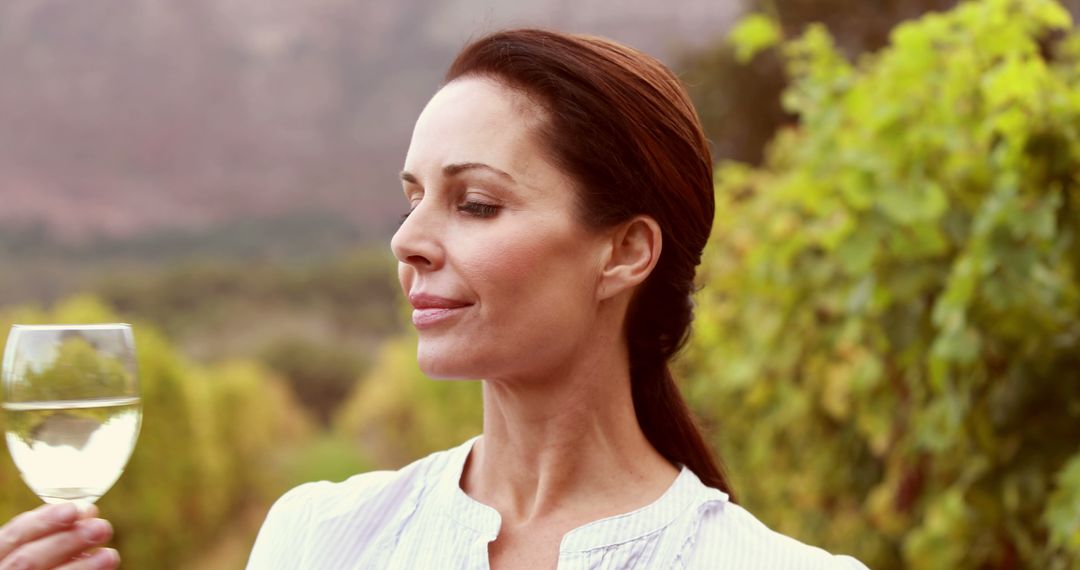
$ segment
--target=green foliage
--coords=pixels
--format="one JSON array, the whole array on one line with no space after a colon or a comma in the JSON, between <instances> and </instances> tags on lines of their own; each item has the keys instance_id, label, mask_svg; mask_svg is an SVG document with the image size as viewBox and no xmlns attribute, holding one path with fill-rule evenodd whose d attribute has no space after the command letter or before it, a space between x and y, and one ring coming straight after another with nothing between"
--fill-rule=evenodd
<instances>
[{"instance_id":1,"label":"green foliage","mask_svg":"<svg viewBox=\"0 0 1080 570\"><path fill-rule=\"evenodd\" d=\"M122 312L158 325L188 354L209 361L225 358L257 358L288 379L301 403L325 423L358 377L383 337L400 329L395 301L401 296L393 259L385 245L306 265L284 265L272 263L233 264L210 262L185 264L136 277L121 272L97 285L104 301Z\"/></svg>"},{"instance_id":2,"label":"green foliage","mask_svg":"<svg viewBox=\"0 0 1080 570\"><path fill-rule=\"evenodd\" d=\"M736 61L742 64L746 63L761 51L777 44L781 39L782 32L775 21L762 14L753 14L742 19L730 33L729 39L734 44Z\"/></svg>"},{"instance_id":3,"label":"green foliage","mask_svg":"<svg viewBox=\"0 0 1080 570\"><path fill-rule=\"evenodd\" d=\"M261 262L234 263L218 261L193 261L154 271L141 270L137 277L121 271L100 281L93 289L112 307L158 324L173 337L205 336L216 330L233 332L226 337L243 336L237 329L250 330L253 322L268 322L275 314L293 322L317 320L319 327L336 336L362 337L381 336L397 330L398 324L394 301L399 294L394 261L387 248L381 246L377 249L362 249L328 260L302 265ZM237 353L230 343L224 343L226 353Z\"/></svg>"},{"instance_id":4,"label":"green foliage","mask_svg":"<svg viewBox=\"0 0 1080 570\"><path fill-rule=\"evenodd\" d=\"M887 43L889 31L898 23L932 10L945 9L955 4L957 0L879 0L858 2L850 0L744 0L741 4L750 15L732 29L728 37L707 48L685 54L677 66L691 94L716 158L759 164L763 159L765 146L782 125L792 123L795 117L784 112L780 103L780 95L787 85L781 59L774 47L782 38L799 36L810 25L823 26L835 38L841 52L851 57L880 49Z\"/></svg>"},{"instance_id":5,"label":"green foliage","mask_svg":"<svg viewBox=\"0 0 1080 570\"><path fill-rule=\"evenodd\" d=\"M682 364L694 406L719 427L720 445L744 502L765 521L806 541L857 555L874 568L1030 567L1064 568L1079 555L1077 498L1080 476L1080 48L1066 12L1050 0L984 0L898 26L883 51L850 64L837 50L825 28L815 27L781 46L792 82L784 95L785 107L799 116L798 126L779 133L762 168L727 163L717 172L718 212L711 248L706 254L695 339Z\"/></svg>"},{"instance_id":6,"label":"green foliage","mask_svg":"<svg viewBox=\"0 0 1080 570\"><path fill-rule=\"evenodd\" d=\"M262 505L279 494L286 483L278 478L274 468L284 462L283 451L298 446L311 436L310 420L292 399L288 388L275 380L275 376L254 363L239 361L224 362L208 367L195 366L180 356L151 325L134 324L143 411L143 421L138 443L124 475L100 502L102 513L113 522L117 534L112 544L121 551L127 568L171 568L197 553L201 547L215 540L240 510L253 503ZM118 321L110 309L91 297L80 297L67 300L48 312L28 307L0 311L0 342L5 342L10 323L89 323ZM0 521L40 503L23 485L11 461L0 461Z\"/></svg>"},{"instance_id":7,"label":"green foliage","mask_svg":"<svg viewBox=\"0 0 1080 570\"><path fill-rule=\"evenodd\" d=\"M482 431L482 405L479 382L469 381L440 381L429 379L419 371L416 361L416 335L403 335L385 342L367 376L358 385L340 411L335 423L337 432L370 452L381 466L396 467L433 452L455 446Z\"/></svg>"},{"instance_id":8,"label":"green foliage","mask_svg":"<svg viewBox=\"0 0 1080 570\"><path fill-rule=\"evenodd\" d=\"M288 457L287 465L283 469L285 480L292 486L307 482L323 480L339 481L358 473L364 473L376 468L376 465L361 452L358 447L339 435L324 432L315 440L304 444Z\"/></svg>"},{"instance_id":9,"label":"green foliage","mask_svg":"<svg viewBox=\"0 0 1080 570\"><path fill-rule=\"evenodd\" d=\"M1051 544L1056 547L1068 552L1075 552L1080 551L1080 454L1074 456L1058 474L1057 479L1057 488L1051 496L1046 512L1046 524L1051 530Z\"/></svg>"},{"instance_id":10,"label":"green foliage","mask_svg":"<svg viewBox=\"0 0 1080 570\"><path fill-rule=\"evenodd\" d=\"M324 425L329 425L332 414L345 399L365 367L363 360L351 350L346 347L317 343L301 337L284 337L273 342L262 352L262 358L267 365L286 379L300 403L316 414Z\"/></svg>"}]
</instances>

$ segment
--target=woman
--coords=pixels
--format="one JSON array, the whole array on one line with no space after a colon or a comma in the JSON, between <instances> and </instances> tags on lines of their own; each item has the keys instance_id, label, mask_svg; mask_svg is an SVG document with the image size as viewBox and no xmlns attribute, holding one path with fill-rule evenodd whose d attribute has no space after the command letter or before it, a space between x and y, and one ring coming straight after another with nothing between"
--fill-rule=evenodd
<instances>
[{"instance_id":1,"label":"woman","mask_svg":"<svg viewBox=\"0 0 1080 570\"><path fill-rule=\"evenodd\" d=\"M490 35L466 47L417 121L401 178L409 210L391 243L418 334L418 362L432 377L483 378L484 435L395 471L361 474L341 483L311 483L290 491L271 509L249 560L249 569L435 568L864 568L851 558L834 556L773 532L732 501L728 482L699 432L668 371L668 361L686 340L691 319L694 271L710 232L713 213L711 158L695 112L678 80L654 58L602 38L516 29Z\"/></svg>"},{"instance_id":2,"label":"woman","mask_svg":"<svg viewBox=\"0 0 1080 570\"><path fill-rule=\"evenodd\" d=\"M859 568L859 564L773 533L729 500L729 485L694 424L668 370L668 361L688 336L694 273L714 219L711 156L692 106L677 79L655 59L604 39L530 30L495 33L466 47L417 121L401 177L410 210L392 241L401 283L414 309L420 367L431 377L484 378L484 436L396 471L359 475L342 484L312 483L290 492L270 511L248 568L736 568Z\"/></svg>"}]
</instances>

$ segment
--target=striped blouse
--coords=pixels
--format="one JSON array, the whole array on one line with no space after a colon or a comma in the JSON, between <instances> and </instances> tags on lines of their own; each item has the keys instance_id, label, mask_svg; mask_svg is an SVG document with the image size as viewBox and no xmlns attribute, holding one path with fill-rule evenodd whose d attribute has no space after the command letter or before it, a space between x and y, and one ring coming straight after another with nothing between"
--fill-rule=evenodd
<instances>
[{"instance_id":1,"label":"striped blouse","mask_svg":"<svg viewBox=\"0 0 1080 570\"><path fill-rule=\"evenodd\" d=\"M471 570L488 569L488 544L497 538L501 522L499 512L470 498L458 486L464 465L475 438L456 448L432 454L397 471L382 471L358 475L340 483L307 483L288 492L275 503L262 526L247 566L248 570L296 569L311 570L336 570L369 568ZM588 523L566 534L560 544L558 570L655 568L809 570L865 570L865 566L848 556L835 556L772 531L720 491L703 485L694 473L684 467L672 485L658 500L638 510Z\"/></svg>"}]
</instances>

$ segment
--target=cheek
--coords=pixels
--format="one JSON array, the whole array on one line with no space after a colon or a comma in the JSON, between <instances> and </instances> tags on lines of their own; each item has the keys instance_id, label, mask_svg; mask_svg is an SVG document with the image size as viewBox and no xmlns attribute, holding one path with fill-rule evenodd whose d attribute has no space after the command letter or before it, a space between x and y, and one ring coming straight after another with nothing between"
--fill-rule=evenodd
<instances>
[{"instance_id":1,"label":"cheek","mask_svg":"<svg viewBox=\"0 0 1080 570\"><path fill-rule=\"evenodd\" d=\"M587 315L594 295L596 273L582 241L575 241L565 235L539 235L530 239L500 240L497 247L485 247L482 254L473 257L461 267L462 274L473 286L480 301L492 322L500 325L529 327L552 321L564 321L576 314Z\"/></svg>"}]
</instances>

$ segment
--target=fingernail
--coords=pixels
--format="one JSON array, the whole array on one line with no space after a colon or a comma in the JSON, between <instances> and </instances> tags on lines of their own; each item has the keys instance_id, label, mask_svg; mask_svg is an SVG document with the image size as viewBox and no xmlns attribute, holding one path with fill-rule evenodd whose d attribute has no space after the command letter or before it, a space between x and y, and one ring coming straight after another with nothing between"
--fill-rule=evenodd
<instances>
[{"instance_id":1,"label":"fingernail","mask_svg":"<svg viewBox=\"0 0 1080 570\"><path fill-rule=\"evenodd\" d=\"M112 568L119 564L120 558L118 553L116 550L108 548L104 548L97 551L92 558L93 565L98 568Z\"/></svg>"},{"instance_id":2,"label":"fingernail","mask_svg":"<svg viewBox=\"0 0 1080 570\"><path fill-rule=\"evenodd\" d=\"M70 503L64 503L53 508L49 514L49 518L56 523L69 523L74 520L78 512L76 506Z\"/></svg>"},{"instance_id":3,"label":"fingernail","mask_svg":"<svg viewBox=\"0 0 1080 570\"><path fill-rule=\"evenodd\" d=\"M82 522L78 530L79 534L87 541L93 543L103 542L111 533L111 525L106 521L102 519L89 519Z\"/></svg>"}]
</instances>

